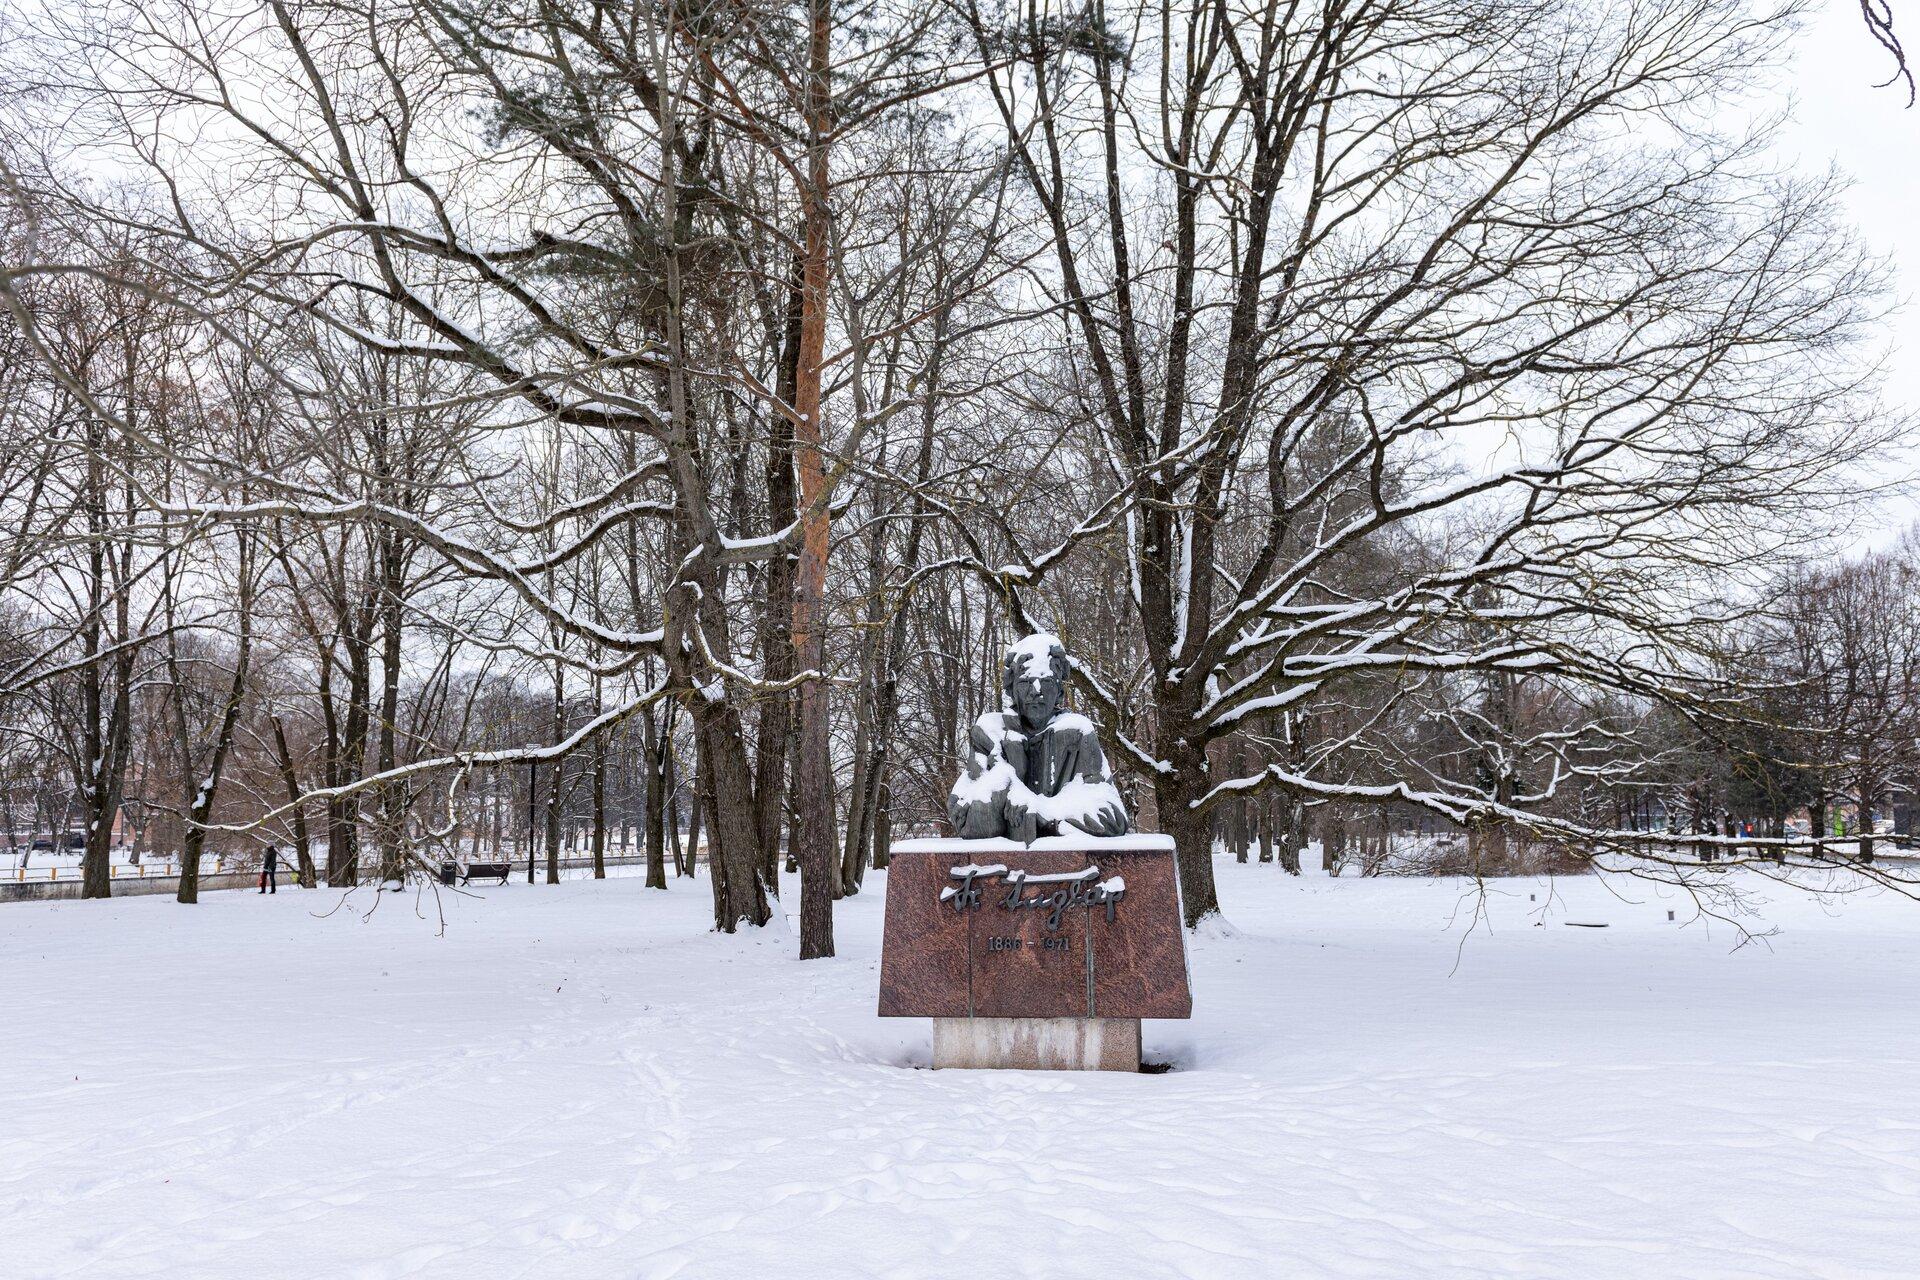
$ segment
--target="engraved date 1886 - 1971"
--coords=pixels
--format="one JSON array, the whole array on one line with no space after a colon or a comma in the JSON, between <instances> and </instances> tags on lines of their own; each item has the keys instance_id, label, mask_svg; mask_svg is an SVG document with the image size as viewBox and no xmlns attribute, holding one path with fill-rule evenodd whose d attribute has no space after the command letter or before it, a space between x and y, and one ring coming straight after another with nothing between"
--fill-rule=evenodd
<instances>
[{"instance_id":1,"label":"engraved date 1886 - 1971","mask_svg":"<svg viewBox=\"0 0 1920 1280\"><path fill-rule=\"evenodd\" d=\"M998 864L971 865L952 867L950 875L961 884L941 890L941 902L951 904L957 913L980 908L983 904L983 881L1001 879L1007 888L997 904L1005 910L1037 909L1046 912L1043 923L1049 932L1058 931L1068 910L1078 907L1104 907L1108 922L1115 920L1117 905L1125 893L1125 880L1117 875L1101 882L1099 868L1093 865L1076 872L1035 874Z\"/></svg>"}]
</instances>

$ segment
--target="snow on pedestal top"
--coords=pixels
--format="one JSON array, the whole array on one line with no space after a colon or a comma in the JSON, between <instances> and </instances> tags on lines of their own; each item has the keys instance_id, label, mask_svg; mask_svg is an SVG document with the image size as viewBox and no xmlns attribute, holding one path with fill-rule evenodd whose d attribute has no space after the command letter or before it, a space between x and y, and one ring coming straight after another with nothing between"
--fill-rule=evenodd
<instances>
[{"instance_id":1,"label":"snow on pedestal top","mask_svg":"<svg viewBox=\"0 0 1920 1280\"><path fill-rule=\"evenodd\" d=\"M1081 835L1041 836L1029 845L1005 838L967 839L951 837L943 838L918 838L896 841L890 847L891 854L924 853L951 854L1020 854L1032 851L1112 852L1173 852L1174 840L1168 835L1137 833L1115 837L1096 837Z\"/></svg>"}]
</instances>

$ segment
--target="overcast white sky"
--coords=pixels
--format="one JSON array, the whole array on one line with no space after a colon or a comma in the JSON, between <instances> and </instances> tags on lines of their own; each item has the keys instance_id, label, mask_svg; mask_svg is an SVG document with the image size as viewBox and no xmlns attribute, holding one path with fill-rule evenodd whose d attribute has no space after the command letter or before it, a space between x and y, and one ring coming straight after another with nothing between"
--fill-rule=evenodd
<instances>
[{"instance_id":1,"label":"overcast white sky","mask_svg":"<svg viewBox=\"0 0 1920 1280\"><path fill-rule=\"evenodd\" d=\"M1784 141L1802 164L1819 170L1831 161L1854 180L1845 200L1853 221L1872 246L1895 259L1902 309L1894 319L1895 354L1887 399L1896 408L1920 409L1920 104L1908 109L1904 87L1874 88L1891 71L1890 61L1874 42L1862 22L1858 0L1828 0L1796 46L1787 81L1796 101L1795 121ZM1912 495L1884 503L1878 517L1860 529L1863 546L1886 542L1905 524L1920 519L1920 498ZM1902 34L1920 73L1920 2L1897 0L1895 7ZM1920 467L1920 440L1906 459L1908 467Z\"/></svg>"}]
</instances>

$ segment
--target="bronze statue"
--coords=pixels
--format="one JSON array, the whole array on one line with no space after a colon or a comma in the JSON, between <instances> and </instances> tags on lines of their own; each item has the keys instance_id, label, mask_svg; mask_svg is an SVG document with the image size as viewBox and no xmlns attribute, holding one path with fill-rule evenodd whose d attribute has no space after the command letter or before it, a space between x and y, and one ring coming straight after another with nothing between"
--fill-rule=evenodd
<instances>
[{"instance_id":1,"label":"bronze statue","mask_svg":"<svg viewBox=\"0 0 1920 1280\"><path fill-rule=\"evenodd\" d=\"M1038 835L1079 834L1102 837L1126 835L1129 821L1091 721L1062 709L1068 668L1063 646L1052 634L1035 633L1016 643L1006 652L1003 676L1005 710L982 715L970 729L963 775L956 780L949 797L949 817L957 835L966 838L1008 837L1030 844Z\"/></svg>"}]
</instances>

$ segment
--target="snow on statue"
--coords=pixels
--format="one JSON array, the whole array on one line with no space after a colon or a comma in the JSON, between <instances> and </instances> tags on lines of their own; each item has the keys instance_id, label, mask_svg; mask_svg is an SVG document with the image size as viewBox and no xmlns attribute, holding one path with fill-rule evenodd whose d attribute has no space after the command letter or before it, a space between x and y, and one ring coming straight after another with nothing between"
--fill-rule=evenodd
<instances>
[{"instance_id":1,"label":"snow on statue","mask_svg":"<svg viewBox=\"0 0 1920 1280\"><path fill-rule=\"evenodd\" d=\"M949 818L958 836L966 838L1010 837L1030 844L1037 836L1078 833L1102 837L1124 835L1130 824L1092 723L1082 716L1062 710L1068 666L1064 647L1054 635L1038 632L1014 644L1006 653L1003 680L1005 710L982 715L970 729L965 771L955 782L949 797Z\"/></svg>"}]
</instances>

